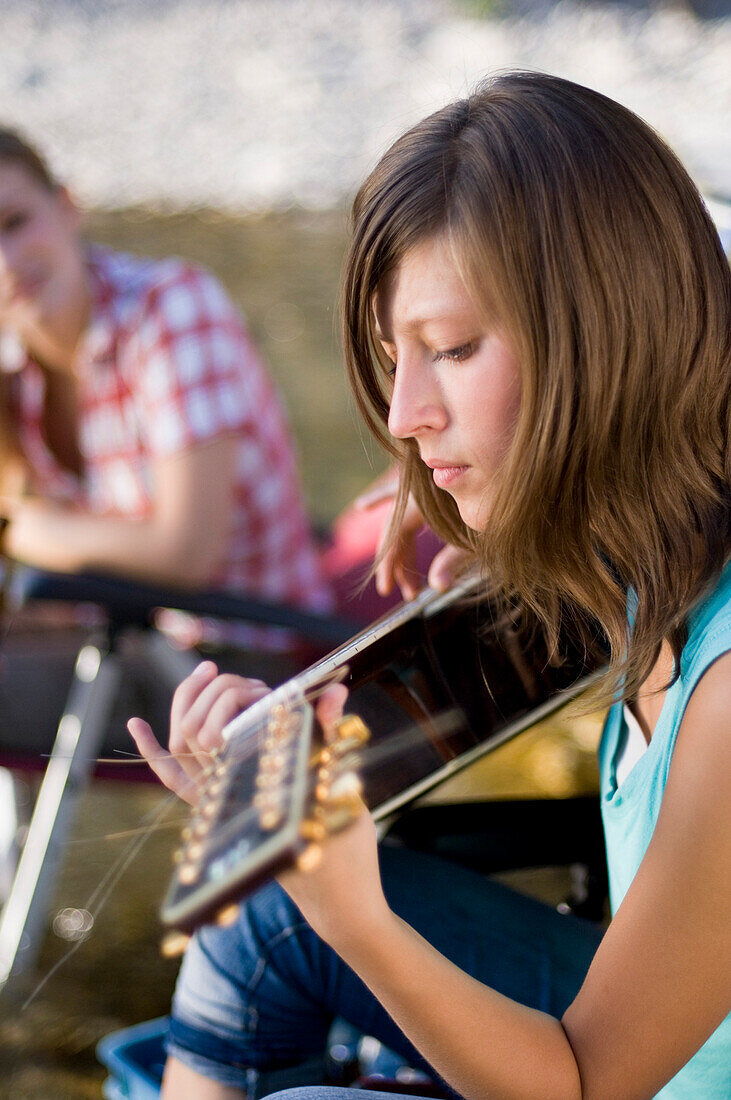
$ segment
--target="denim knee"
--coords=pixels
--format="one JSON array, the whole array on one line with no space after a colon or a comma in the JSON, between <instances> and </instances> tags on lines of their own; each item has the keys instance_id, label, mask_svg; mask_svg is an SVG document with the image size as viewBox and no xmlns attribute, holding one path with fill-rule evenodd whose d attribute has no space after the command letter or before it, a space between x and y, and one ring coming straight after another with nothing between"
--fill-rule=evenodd
<instances>
[{"instance_id":1,"label":"denim knee","mask_svg":"<svg viewBox=\"0 0 731 1100\"><path fill-rule=\"evenodd\" d=\"M241 906L237 924L227 928L205 927L191 940L180 972L174 996L167 1053L209 1078L252 1091L259 1071L302 1062L324 1046L331 1019L311 990L312 955L317 954L316 937L278 883L271 883Z\"/></svg>"}]
</instances>

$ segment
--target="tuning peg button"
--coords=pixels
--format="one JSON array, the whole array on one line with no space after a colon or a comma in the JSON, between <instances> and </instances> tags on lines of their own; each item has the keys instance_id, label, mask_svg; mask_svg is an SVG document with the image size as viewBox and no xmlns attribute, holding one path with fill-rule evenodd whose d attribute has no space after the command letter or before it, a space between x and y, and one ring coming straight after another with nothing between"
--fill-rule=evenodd
<instances>
[{"instance_id":1,"label":"tuning peg button","mask_svg":"<svg viewBox=\"0 0 731 1100\"><path fill-rule=\"evenodd\" d=\"M303 850L297 858L296 864L299 871L310 872L315 870L322 860L322 849L320 845L315 843L311 843Z\"/></svg>"},{"instance_id":2,"label":"tuning peg button","mask_svg":"<svg viewBox=\"0 0 731 1100\"><path fill-rule=\"evenodd\" d=\"M178 957L183 954L191 937L181 932L174 931L166 935L161 942L160 951L163 957L168 958L173 958Z\"/></svg>"},{"instance_id":3,"label":"tuning peg button","mask_svg":"<svg viewBox=\"0 0 731 1100\"><path fill-rule=\"evenodd\" d=\"M195 863L183 863L180 867L178 873L178 880L184 885L192 885L197 881L200 875L200 869Z\"/></svg>"},{"instance_id":4,"label":"tuning peg button","mask_svg":"<svg viewBox=\"0 0 731 1100\"><path fill-rule=\"evenodd\" d=\"M334 726L339 740L353 740L356 744L361 745L365 744L370 738L370 732L364 722L357 714L344 715Z\"/></svg>"}]
</instances>

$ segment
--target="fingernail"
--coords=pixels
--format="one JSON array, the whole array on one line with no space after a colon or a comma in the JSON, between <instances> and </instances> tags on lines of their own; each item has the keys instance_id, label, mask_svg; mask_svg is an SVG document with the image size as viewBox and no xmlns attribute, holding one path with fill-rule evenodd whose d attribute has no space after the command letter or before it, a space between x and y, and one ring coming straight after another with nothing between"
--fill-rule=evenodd
<instances>
[{"instance_id":1,"label":"fingernail","mask_svg":"<svg viewBox=\"0 0 731 1100\"><path fill-rule=\"evenodd\" d=\"M205 660L198 665L193 671L193 675L197 676L207 674L217 669L213 661Z\"/></svg>"}]
</instances>

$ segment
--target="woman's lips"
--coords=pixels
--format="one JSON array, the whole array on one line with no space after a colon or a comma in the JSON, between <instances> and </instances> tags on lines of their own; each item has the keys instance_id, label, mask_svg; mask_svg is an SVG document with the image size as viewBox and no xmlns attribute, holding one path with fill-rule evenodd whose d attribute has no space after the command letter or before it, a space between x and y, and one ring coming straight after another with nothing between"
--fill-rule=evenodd
<instances>
[{"instance_id":1,"label":"woman's lips","mask_svg":"<svg viewBox=\"0 0 731 1100\"><path fill-rule=\"evenodd\" d=\"M436 486L441 489L449 489L454 483L468 468L466 465L454 465L452 466L436 466L432 467L433 480Z\"/></svg>"}]
</instances>

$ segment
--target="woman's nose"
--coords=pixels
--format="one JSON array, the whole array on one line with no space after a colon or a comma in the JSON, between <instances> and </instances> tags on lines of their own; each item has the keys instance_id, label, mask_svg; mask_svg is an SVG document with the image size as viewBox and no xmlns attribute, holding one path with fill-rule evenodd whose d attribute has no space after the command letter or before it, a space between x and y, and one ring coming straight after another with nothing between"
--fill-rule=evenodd
<instances>
[{"instance_id":1,"label":"woman's nose","mask_svg":"<svg viewBox=\"0 0 731 1100\"><path fill-rule=\"evenodd\" d=\"M395 375L388 420L389 433L398 439L415 438L429 430L442 430L447 424L447 413L438 388L434 383L427 366L413 362L405 355L399 359Z\"/></svg>"}]
</instances>

